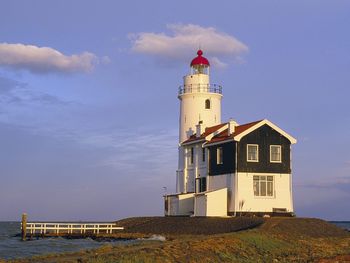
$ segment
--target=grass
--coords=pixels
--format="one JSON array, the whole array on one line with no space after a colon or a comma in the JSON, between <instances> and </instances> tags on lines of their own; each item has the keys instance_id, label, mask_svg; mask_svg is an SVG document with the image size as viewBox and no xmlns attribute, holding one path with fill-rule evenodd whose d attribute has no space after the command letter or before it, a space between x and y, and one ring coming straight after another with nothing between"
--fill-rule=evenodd
<instances>
[{"instance_id":1,"label":"grass","mask_svg":"<svg viewBox=\"0 0 350 263\"><path fill-rule=\"evenodd\" d=\"M350 234L331 225L322 220L298 219L272 219L257 228L243 231L208 235L193 234L189 235L172 235L165 241L143 241L136 244L120 245L116 246L110 245L103 246L97 249L59 255L52 255L14 261L19 263L40 262L60 262L102 263L153 262L204 262L279 262L330 262L339 255L350 255ZM320 228L323 232L319 233Z\"/></svg>"}]
</instances>

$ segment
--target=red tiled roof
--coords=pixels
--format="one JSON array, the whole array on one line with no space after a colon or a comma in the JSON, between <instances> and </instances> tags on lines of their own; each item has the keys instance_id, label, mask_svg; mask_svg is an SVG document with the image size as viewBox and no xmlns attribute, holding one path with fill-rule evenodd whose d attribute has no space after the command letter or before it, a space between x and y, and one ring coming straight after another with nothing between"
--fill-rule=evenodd
<instances>
[{"instance_id":1,"label":"red tiled roof","mask_svg":"<svg viewBox=\"0 0 350 263\"><path fill-rule=\"evenodd\" d=\"M228 135L228 129L225 129L225 130L218 134L213 137L208 143L208 144L222 141L226 140L232 137Z\"/></svg>"},{"instance_id":2,"label":"red tiled roof","mask_svg":"<svg viewBox=\"0 0 350 263\"><path fill-rule=\"evenodd\" d=\"M207 144L207 145L210 144L220 142L227 140L232 139L236 136L250 128L256 124L262 121L263 120L258 120L260 121L257 121L241 125L235 127L235 131L233 134L229 135L228 133L228 129L226 129L220 133L214 136Z\"/></svg>"},{"instance_id":3,"label":"red tiled roof","mask_svg":"<svg viewBox=\"0 0 350 263\"><path fill-rule=\"evenodd\" d=\"M204 139L207 136L216 131L228 123L223 123L218 125L217 125L205 128L204 134L203 132L200 137L198 137L197 139L196 134L189 136L191 137L182 143L186 143L191 142Z\"/></svg>"},{"instance_id":4,"label":"red tiled roof","mask_svg":"<svg viewBox=\"0 0 350 263\"><path fill-rule=\"evenodd\" d=\"M241 125L235 127L235 131L233 135L234 136L236 136L250 128L258 123L262 121L263 120L259 120L257 121Z\"/></svg>"},{"instance_id":5,"label":"red tiled roof","mask_svg":"<svg viewBox=\"0 0 350 263\"><path fill-rule=\"evenodd\" d=\"M209 127L206 128L204 133L200 136L203 137L201 136L205 137L216 131L221 128L228 123L223 123L221 124Z\"/></svg>"},{"instance_id":6,"label":"red tiled roof","mask_svg":"<svg viewBox=\"0 0 350 263\"><path fill-rule=\"evenodd\" d=\"M213 143L227 140L231 138L232 139L236 136L250 128L256 124L262 121L263 120L258 120L260 121L257 121L241 125L235 127L235 131L232 135L228 136L228 129L226 129L213 137L208 143L209 144ZM188 143L203 140L207 136L218 130L227 124L228 123L223 123L221 124L209 127L208 126L198 139L195 134L190 136L191 137L182 143Z\"/></svg>"}]
</instances>

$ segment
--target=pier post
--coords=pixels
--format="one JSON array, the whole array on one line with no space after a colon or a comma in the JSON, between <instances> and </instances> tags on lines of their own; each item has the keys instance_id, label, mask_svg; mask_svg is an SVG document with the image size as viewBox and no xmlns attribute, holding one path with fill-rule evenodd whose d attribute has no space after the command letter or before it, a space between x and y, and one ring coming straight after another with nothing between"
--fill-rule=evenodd
<instances>
[{"instance_id":1,"label":"pier post","mask_svg":"<svg viewBox=\"0 0 350 263\"><path fill-rule=\"evenodd\" d=\"M28 214L24 213L22 215L22 240L25 241L26 239L26 233L27 219L27 215Z\"/></svg>"}]
</instances>

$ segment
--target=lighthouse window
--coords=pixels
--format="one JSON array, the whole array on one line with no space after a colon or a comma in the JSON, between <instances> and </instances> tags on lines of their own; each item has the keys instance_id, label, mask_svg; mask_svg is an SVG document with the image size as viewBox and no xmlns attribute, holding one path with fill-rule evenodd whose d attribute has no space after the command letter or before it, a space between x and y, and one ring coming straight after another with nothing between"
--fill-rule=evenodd
<instances>
[{"instance_id":1,"label":"lighthouse window","mask_svg":"<svg viewBox=\"0 0 350 263\"><path fill-rule=\"evenodd\" d=\"M210 109L211 105L209 104L211 104L209 99L208 98L205 102L205 109Z\"/></svg>"}]
</instances>

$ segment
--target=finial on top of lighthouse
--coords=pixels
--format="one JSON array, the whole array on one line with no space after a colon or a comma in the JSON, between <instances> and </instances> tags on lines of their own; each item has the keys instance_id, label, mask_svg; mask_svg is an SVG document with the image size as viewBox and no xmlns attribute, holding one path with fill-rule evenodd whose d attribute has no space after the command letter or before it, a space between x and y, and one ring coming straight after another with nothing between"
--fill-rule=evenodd
<instances>
[{"instance_id":1,"label":"finial on top of lighthouse","mask_svg":"<svg viewBox=\"0 0 350 263\"><path fill-rule=\"evenodd\" d=\"M197 52L197 55L199 55L192 60L190 65L193 70L194 68L194 73L197 74L208 74L208 72L205 72L205 69L209 69L207 68L211 65L210 64L208 60L208 59L202 56L203 54L203 52L200 48Z\"/></svg>"}]
</instances>

